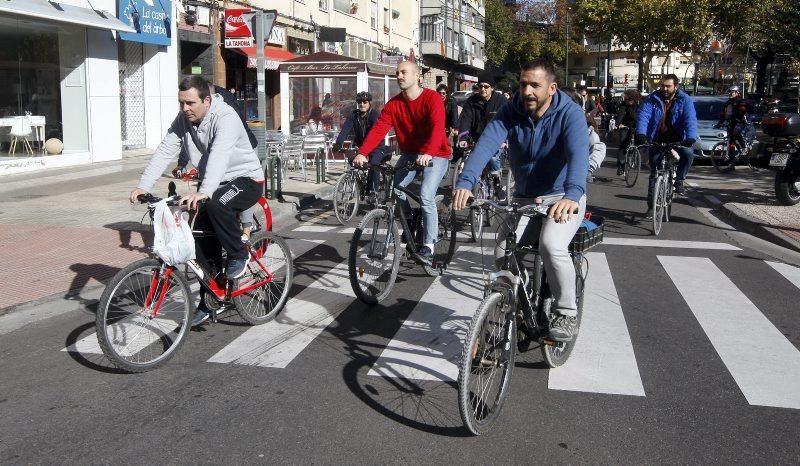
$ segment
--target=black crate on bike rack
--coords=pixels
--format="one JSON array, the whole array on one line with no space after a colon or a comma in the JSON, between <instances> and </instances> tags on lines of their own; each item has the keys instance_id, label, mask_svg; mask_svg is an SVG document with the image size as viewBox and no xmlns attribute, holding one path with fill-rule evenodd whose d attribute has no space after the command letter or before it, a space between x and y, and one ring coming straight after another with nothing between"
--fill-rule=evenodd
<instances>
[{"instance_id":1,"label":"black crate on bike rack","mask_svg":"<svg viewBox=\"0 0 800 466\"><path fill-rule=\"evenodd\" d=\"M582 226L578 229L569 246L569 252L584 252L601 243L604 235L604 218L602 217L592 216L591 221L597 224L597 228L589 232L586 227Z\"/></svg>"}]
</instances>

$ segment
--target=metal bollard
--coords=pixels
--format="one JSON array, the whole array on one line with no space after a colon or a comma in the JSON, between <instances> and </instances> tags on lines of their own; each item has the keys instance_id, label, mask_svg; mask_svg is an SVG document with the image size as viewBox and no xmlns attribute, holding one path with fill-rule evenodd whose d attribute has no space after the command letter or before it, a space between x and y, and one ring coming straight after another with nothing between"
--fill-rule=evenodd
<instances>
[{"instance_id":1,"label":"metal bollard","mask_svg":"<svg viewBox=\"0 0 800 466\"><path fill-rule=\"evenodd\" d=\"M322 183L326 181L326 176L325 161L324 152L322 148L316 150L315 156L316 176L316 183L318 184Z\"/></svg>"},{"instance_id":2,"label":"metal bollard","mask_svg":"<svg viewBox=\"0 0 800 466\"><path fill-rule=\"evenodd\" d=\"M267 159L267 168L268 166L267 174L269 181L269 188L265 196L269 199L277 199L281 194L281 184L282 180L281 171L281 161L279 156L275 155Z\"/></svg>"}]
</instances>

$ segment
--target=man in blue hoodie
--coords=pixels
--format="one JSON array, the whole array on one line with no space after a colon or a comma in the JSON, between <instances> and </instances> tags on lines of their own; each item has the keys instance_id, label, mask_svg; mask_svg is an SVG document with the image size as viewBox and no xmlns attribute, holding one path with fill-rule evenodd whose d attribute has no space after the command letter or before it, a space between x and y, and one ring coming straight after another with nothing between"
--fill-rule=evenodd
<instances>
[{"instance_id":1,"label":"man in blue hoodie","mask_svg":"<svg viewBox=\"0 0 800 466\"><path fill-rule=\"evenodd\" d=\"M589 143L585 117L581 108L557 88L553 64L545 59L536 59L524 65L521 72L519 90L508 103L501 107L494 119L486 126L456 185L453 203L454 209L463 209L472 195L471 189L486 164L504 141L508 140L508 152L515 182L514 199L522 204L535 203L540 196L552 196L557 199L549 209L548 218L542 220L540 229L537 222L530 222L518 240L520 244L534 243L538 232L539 248L554 298L552 312L555 317L551 324L551 338L557 341L572 341L576 324L577 308L574 266L567 249L582 220L586 204L586 180L589 164ZM502 258L505 245L501 242L495 250L495 260ZM498 232L498 238L504 238L510 226L504 223Z\"/></svg>"},{"instance_id":2,"label":"man in blue hoodie","mask_svg":"<svg viewBox=\"0 0 800 466\"><path fill-rule=\"evenodd\" d=\"M639 145L652 141L662 143L681 143L679 150L680 160L678 164L674 188L676 193L680 195L684 194L684 181L692 164L694 156L692 148L697 138L697 120L694 105L690 96L679 88L679 78L673 74L667 74L661 80L660 91L654 92L645 100L640 109L637 118L636 138ZM649 180L647 207L645 218L651 218L656 169L659 161L660 152L655 148L651 148L649 156L651 170Z\"/></svg>"}]
</instances>

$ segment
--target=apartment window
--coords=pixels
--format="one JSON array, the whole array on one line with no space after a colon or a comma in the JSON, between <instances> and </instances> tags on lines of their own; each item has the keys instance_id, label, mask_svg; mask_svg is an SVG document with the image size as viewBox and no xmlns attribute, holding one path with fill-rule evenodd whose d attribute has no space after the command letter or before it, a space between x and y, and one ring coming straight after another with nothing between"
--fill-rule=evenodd
<instances>
[{"instance_id":1,"label":"apartment window","mask_svg":"<svg viewBox=\"0 0 800 466\"><path fill-rule=\"evenodd\" d=\"M335 10L349 14L356 14L358 7L358 0L333 0L333 7Z\"/></svg>"},{"instance_id":2,"label":"apartment window","mask_svg":"<svg viewBox=\"0 0 800 466\"><path fill-rule=\"evenodd\" d=\"M372 2L371 0L370 11L370 20L371 28L373 29L377 29L378 25L378 10L377 1L373 0Z\"/></svg>"},{"instance_id":3,"label":"apartment window","mask_svg":"<svg viewBox=\"0 0 800 466\"><path fill-rule=\"evenodd\" d=\"M425 41L434 41L438 40L437 27L435 23L437 15L427 15L420 18L420 40Z\"/></svg>"},{"instance_id":4,"label":"apartment window","mask_svg":"<svg viewBox=\"0 0 800 466\"><path fill-rule=\"evenodd\" d=\"M383 27L384 33L389 33L390 23L390 16L389 9L384 7L383 12Z\"/></svg>"},{"instance_id":5,"label":"apartment window","mask_svg":"<svg viewBox=\"0 0 800 466\"><path fill-rule=\"evenodd\" d=\"M327 11L329 8L329 1L327 0L319 0L319 9L322 10Z\"/></svg>"}]
</instances>

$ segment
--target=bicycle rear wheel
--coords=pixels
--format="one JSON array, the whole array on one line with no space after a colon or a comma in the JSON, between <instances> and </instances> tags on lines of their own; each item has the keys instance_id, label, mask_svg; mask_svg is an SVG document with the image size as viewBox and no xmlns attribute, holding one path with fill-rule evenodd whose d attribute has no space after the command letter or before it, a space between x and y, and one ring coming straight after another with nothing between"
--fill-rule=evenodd
<instances>
[{"instance_id":1,"label":"bicycle rear wheel","mask_svg":"<svg viewBox=\"0 0 800 466\"><path fill-rule=\"evenodd\" d=\"M481 239L484 229L486 221L486 209L470 209L469 214L470 231L472 240L474 243ZM481 176L473 187L473 193L474 199L488 199L489 197L488 186L485 179Z\"/></svg>"},{"instance_id":2,"label":"bicycle rear wheel","mask_svg":"<svg viewBox=\"0 0 800 466\"><path fill-rule=\"evenodd\" d=\"M293 280L293 259L288 245L283 238L271 232L258 232L250 240L250 246L251 260L244 275L234 283L234 290L240 290L265 279L267 275L262 267L273 276L271 281L232 298L238 313L245 321L253 325L257 325L271 321L286 303Z\"/></svg>"},{"instance_id":3,"label":"bicycle rear wheel","mask_svg":"<svg viewBox=\"0 0 800 466\"><path fill-rule=\"evenodd\" d=\"M452 179L452 184L451 189L455 189L458 178L463 170L467 157L467 155L463 155L458 161L453 168Z\"/></svg>"},{"instance_id":4,"label":"bicycle rear wheel","mask_svg":"<svg viewBox=\"0 0 800 466\"><path fill-rule=\"evenodd\" d=\"M711 164L720 172L726 171L730 165L730 156L729 147L727 142L719 142L712 148L710 158Z\"/></svg>"},{"instance_id":5,"label":"bicycle rear wheel","mask_svg":"<svg viewBox=\"0 0 800 466\"><path fill-rule=\"evenodd\" d=\"M396 280L401 255L399 231L395 222L390 225L388 221L388 212L383 209L374 209L368 213L359 224L354 233L351 242L348 259L349 277L352 288L356 296L362 301L371 305L379 303L389 294Z\"/></svg>"},{"instance_id":6,"label":"bicycle rear wheel","mask_svg":"<svg viewBox=\"0 0 800 466\"><path fill-rule=\"evenodd\" d=\"M516 348L516 317L501 292L493 292L482 301L472 319L465 339L459 366L458 389L459 409L462 420L469 431L475 435L487 433L500 413L507 395L514 366L514 359Z\"/></svg>"},{"instance_id":7,"label":"bicycle rear wheel","mask_svg":"<svg viewBox=\"0 0 800 466\"><path fill-rule=\"evenodd\" d=\"M360 193L356 175L352 172L347 172L340 177L335 186L333 198L334 213L338 221L344 225L354 217L358 210L360 201Z\"/></svg>"},{"instance_id":8,"label":"bicycle rear wheel","mask_svg":"<svg viewBox=\"0 0 800 466\"><path fill-rule=\"evenodd\" d=\"M637 146L632 145L627 148L625 158L626 156L625 178L627 187L632 187L636 184L641 168L641 154Z\"/></svg>"},{"instance_id":9,"label":"bicycle rear wheel","mask_svg":"<svg viewBox=\"0 0 800 466\"><path fill-rule=\"evenodd\" d=\"M102 351L117 368L130 372L143 372L159 367L168 361L185 340L190 326L192 311L191 293L185 277L175 268L166 280L160 273L162 263L155 259L142 259L127 266L117 273L106 287L100 299L96 317L97 338ZM163 299L154 317L152 312L163 294Z\"/></svg>"},{"instance_id":10,"label":"bicycle rear wheel","mask_svg":"<svg viewBox=\"0 0 800 466\"><path fill-rule=\"evenodd\" d=\"M668 182L668 178L663 175L659 175L656 179L654 187L653 200L653 229L655 235L659 235L662 228L662 224L666 213L666 202L667 188L666 183Z\"/></svg>"},{"instance_id":11,"label":"bicycle rear wheel","mask_svg":"<svg viewBox=\"0 0 800 466\"><path fill-rule=\"evenodd\" d=\"M572 341L568 342L561 342L545 343L541 346L544 359L551 368L559 367L565 363L571 354L575 346L579 333L582 315L583 301L583 295L585 280L584 256L581 254L574 254L572 258L576 273L576 287L577 311L576 322ZM552 299L548 290L547 296L543 296L545 305L549 306Z\"/></svg>"},{"instance_id":12,"label":"bicycle rear wheel","mask_svg":"<svg viewBox=\"0 0 800 466\"><path fill-rule=\"evenodd\" d=\"M456 212L452 209L452 205L441 201L437 203L438 219L438 232L437 241L434 247L434 257L432 262L432 266L423 265L423 268L428 276L436 276L445 270L452 259L456 247L457 219Z\"/></svg>"}]
</instances>

